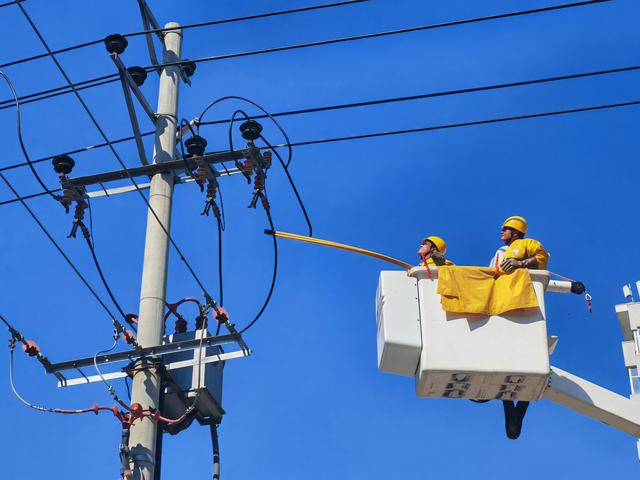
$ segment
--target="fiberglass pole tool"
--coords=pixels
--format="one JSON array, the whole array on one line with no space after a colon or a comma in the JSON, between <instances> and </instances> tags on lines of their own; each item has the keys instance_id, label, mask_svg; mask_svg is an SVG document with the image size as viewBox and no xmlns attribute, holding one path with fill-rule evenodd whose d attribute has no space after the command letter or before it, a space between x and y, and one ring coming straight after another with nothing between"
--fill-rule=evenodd
<instances>
[{"instance_id":1,"label":"fiberglass pole tool","mask_svg":"<svg viewBox=\"0 0 640 480\"><path fill-rule=\"evenodd\" d=\"M269 230L265 230L264 233L268 235L272 235L277 237L301 241L340 249L368 256L391 263L404 268L409 269L413 268L413 265L391 257L382 254L357 247L321 239L295 234L284 232Z\"/></svg>"}]
</instances>

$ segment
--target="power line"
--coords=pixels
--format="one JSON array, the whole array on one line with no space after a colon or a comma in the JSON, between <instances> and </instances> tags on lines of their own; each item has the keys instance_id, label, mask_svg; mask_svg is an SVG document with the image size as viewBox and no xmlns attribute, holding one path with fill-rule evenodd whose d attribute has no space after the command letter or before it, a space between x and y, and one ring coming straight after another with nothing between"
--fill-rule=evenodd
<instances>
[{"instance_id":1,"label":"power line","mask_svg":"<svg viewBox=\"0 0 640 480\"><path fill-rule=\"evenodd\" d=\"M388 36L462 25L480 22L507 18L578 7L608 2L613 0L591 0L587 1L559 5L473 18L420 26L388 31L299 44L250 51L198 58L189 61L196 63L230 59L299 49L347 42ZM38 95L53 94L42 99L73 92L73 87L81 86L89 88L118 81L120 75L112 74L84 81L77 84L70 84L66 87L61 87L31 94L25 97L18 97L24 104L23 100L38 101ZM160 67L183 65L184 61L166 63L145 67L146 71L153 71ZM5 108L8 101L0 101L0 109ZM95 84L91 82L100 82Z\"/></svg>"},{"instance_id":2,"label":"power line","mask_svg":"<svg viewBox=\"0 0 640 480\"><path fill-rule=\"evenodd\" d=\"M296 142L291 144L292 147L363 139L404 134L416 133L423 132L448 129L497 123L553 116L623 107L640 105L640 100L621 103L593 106L549 112L497 118L493 119L474 121L409 129L390 131L323 139ZM284 148L290 145L281 144L279 145L274 145L274 148Z\"/></svg>"},{"instance_id":3,"label":"power line","mask_svg":"<svg viewBox=\"0 0 640 480\"><path fill-rule=\"evenodd\" d=\"M312 11L367 2L371 0L347 0L328 4L324 4L285 10L264 13L232 18L189 24L180 27L181 30L232 23L283 15ZM54 55L71 51L103 43L104 39L101 38L52 51ZM0 68L11 66L28 62L49 56L49 53L43 53L1 64ZM132 37L154 33L163 33L176 29L172 28L162 28L132 32L122 35L125 37ZM0 7L17 3L15 1L4 4L0 4Z\"/></svg>"},{"instance_id":4,"label":"power line","mask_svg":"<svg viewBox=\"0 0 640 480\"><path fill-rule=\"evenodd\" d=\"M331 105L286 111L271 114L272 117L279 117L328 111L410 101L461 94L502 89L561 81L635 71L640 70L640 65L563 75L499 84L473 87L399 97ZM45 157L31 160L34 164L50 160L59 155L72 155L109 146L108 143L101 143ZM228 118L210 121L203 121L199 125L207 125L228 124ZM21 162L0 168L1 171L27 166L28 162ZM134 135L110 141L111 144L124 143L135 139ZM252 119L259 119L268 118L268 115L253 115ZM150 131L140 134L144 136L154 135L155 131ZM60 190L50 190L56 192Z\"/></svg>"},{"instance_id":5,"label":"power line","mask_svg":"<svg viewBox=\"0 0 640 480\"><path fill-rule=\"evenodd\" d=\"M104 302L75 265L56 241L51 234L33 211L15 189L6 177L0 171L0 178L4 182L14 195L16 197L16 201L19 201L46 236L77 276L90 292L96 300L105 311L111 319L115 327L120 331L124 331L124 329ZM41 194L46 194L46 192L42 192Z\"/></svg>"},{"instance_id":6,"label":"power line","mask_svg":"<svg viewBox=\"0 0 640 480\"><path fill-rule=\"evenodd\" d=\"M73 89L75 95L78 100L107 145L127 175L129 179L144 202L147 206L149 212L151 212L160 226L179 255L180 258L202 291L207 300L211 299L206 289L179 247L162 222L133 177L120 156L111 143L97 120L81 96L75 88L66 72L52 53L47 43L30 17L22 5L18 3L19 8L45 48L49 53L52 60L67 82Z\"/></svg>"},{"instance_id":7,"label":"power line","mask_svg":"<svg viewBox=\"0 0 640 480\"><path fill-rule=\"evenodd\" d=\"M274 149L330 143L371 138L415 133L448 129L498 123L503 123L513 121L570 114L577 113L610 109L640 105L640 100L631 101L611 104L607 104L570 109L515 116L503 117L474 121L440 125L400 130L395 130L357 135L310 140L295 142L288 144L280 144L272 145ZM29 195L19 198L23 200L30 199L46 195L45 191ZM0 202L0 206L17 202L18 198L11 200L7 200Z\"/></svg>"},{"instance_id":8,"label":"power line","mask_svg":"<svg viewBox=\"0 0 640 480\"><path fill-rule=\"evenodd\" d=\"M613 1L611 0L591 0L580 2L560 5L494 15L427 25L374 33L306 43L244 52L205 57L189 60L196 63L236 58L261 54L278 52L347 42L388 36L462 25L480 22L514 17L551 11L584 6ZM173 66L180 65L184 62L169 62L158 66ZM153 71L157 66L145 67L149 71Z\"/></svg>"},{"instance_id":9,"label":"power line","mask_svg":"<svg viewBox=\"0 0 640 480\"><path fill-rule=\"evenodd\" d=\"M16 0L12 1L3 3L0 4L0 8L6 7L9 6L14 5L22 1L26 1L24 0Z\"/></svg>"}]
</instances>

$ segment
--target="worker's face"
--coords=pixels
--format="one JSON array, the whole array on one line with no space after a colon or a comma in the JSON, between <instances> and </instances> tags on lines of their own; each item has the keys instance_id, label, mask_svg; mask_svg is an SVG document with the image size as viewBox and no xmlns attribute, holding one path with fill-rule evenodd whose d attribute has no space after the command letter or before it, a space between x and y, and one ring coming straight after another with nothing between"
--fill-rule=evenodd
<instances>
[{"instance_id":1,"label":"worker's face","mask_svg":"<svg viewBox=\"0 0 640 480\"><path fill-rule=\"evenodd\" d=\"M509 227L503 227L502 230L501 237L501 241L508 245L515 240L520 237L520 233L515 230Z\"/></svg>"},{"instance_id":2,"label":"worker's face","mask_svg":"<svg viewBox=\"0 0 640 480\"><path fill-rule=\"evenodd\" d=\"M434 244L430 241L425 239L420 247L418 253L421 256L426 256L430 255L433 251L437 250Z\"/></svg>"}]
</instances>

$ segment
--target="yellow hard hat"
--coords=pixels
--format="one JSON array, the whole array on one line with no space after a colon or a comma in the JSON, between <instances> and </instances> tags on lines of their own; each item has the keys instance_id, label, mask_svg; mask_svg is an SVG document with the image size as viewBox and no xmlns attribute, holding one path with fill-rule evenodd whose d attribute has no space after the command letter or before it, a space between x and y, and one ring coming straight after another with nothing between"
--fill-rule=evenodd
<instances>
[{"instance_id":1,"label":"yellow hard hat","mask_svg":"<svg viewBox=\"0 0 640 480\"><path fill-rule=\"evenodd\" d=\"M447 249L446 242L440 237L434 236L430 236L426 238L425 237L425 241L429 241L441 252L439 253L445 254L446 252L446 247Z\"/></svg>"},{"instance_id":2,"label":"yellow hard hat","mask_svg":"<svg viewBox=\"0 0 640 480\"><path fill-rule=\"evenodd\" d=\"M527 230L527 221L523 217L519 216L512 216L507 218L503 224L503 228L508 227L512 228L524 234Z\"/></svg>"}]
</instances>

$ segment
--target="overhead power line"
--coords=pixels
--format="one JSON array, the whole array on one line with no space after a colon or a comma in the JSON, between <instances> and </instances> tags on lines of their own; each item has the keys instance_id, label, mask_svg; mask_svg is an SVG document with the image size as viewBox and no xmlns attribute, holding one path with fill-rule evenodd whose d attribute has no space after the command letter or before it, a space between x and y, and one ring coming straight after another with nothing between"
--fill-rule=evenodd
<instances>
[{"instance_id":1,"label":"overhead power line","mask_svg":"<svg viewBox=\"0 0 640 480\"><path fill-rule=\"evenodd\" d=\"M22 1L26 1L24 0L16 0L12 1L3 3L0 3L0 8L6 7L9 6L14 5Z\"/></svg>"},{"instance_id":2,"label":"overhead power line","mask_svg":"<svg viewBox=\"0 0 640 480\"><path fill-rule=\"evenodd\" d=\"M457 128L500 123L522 120L555 116L585 112L603 110L640 105L640 99L626 102L591 106L522 115L455 123L399 130L394 130L356 135L300 141L287 144L279 144L273 145L273 148L283 148L321 144L357 140L380 137L400 135ZM22 201L46 195L46 191L21 197ZM0 206L16 202L19 199L13 199L0 202Z\"/></svg>"},{"instance_id":3,"label":"overhead power line","mask_svg":"<svg viewBox=\"0 0 640 480\"><path fill-rule=\"evenodd\" d=\"M286 111L270 114L274 117L279 117L361 107L410 101L461 94L510 88L560 81L636 71L640 70L640 65L624 67L548 77L498 84L472 87L436 92L431 92L415 95L339 104ZM106 147L108 143L97 144L32 160L33 164L48 161L59 155L73 155L87 151L94 150ZM228 118L210 121L203 121L200 125L212 125L229 123ZM25 162L0 167L0 172L29 165ZM135 139L134 135L110 141L111 144L124 143ZM251 116L255 119L268 118L265 114ZM150 136L156 132L149 131L141 134L141 136Z\"/></svg>"},{"instance_id":4,"label":"overhead power line","mask_svg":"<svg viewBox=\"0 0 640 480\"><path fill-rule=\"evenodd\" d=\"M387 31L320 41L278 47L235 53L203 57L189 61L199 63L237 58L321 46L408 33L457 26L474 23L515 17L546 12L566 9L608 2L613 0L590 0L586 1L539 8L473 18ZM44 95L43 99L72 92L74 87L92 88L97 86L119 81L119 74L112 74L99 77L63 87L56 88L30 94L24 97L18 97L22 104L40 100L39 96ZM181 65L184 61L166 63L144 67L148 71L153 71L160 67ZM0 109L7 108L8 100L0 101Z\"/></svg>"},{"instance_id":5,"label":"overhead power line","mask_svg":"<svg viewBox=\"0 0 640 480\"><path fill-rule=\"evenodd\" d=\"M46 236L51 243L64 259L85 286L107 314L118 329L118 324L122 330L123 328L114 315L90 284L60 246L55 240L51 234L31 208L27 204L15 189L8 179L0 172L0 178L11 191L16 198L14 201L19 201ZM46 194L46 192L42 192L41 194Z\"/></svg>"},{"instance_id":6,"label":"overhead power line","mask_svg":"<svg viewBox=\"0 0 640 480\"><path fill-rule=\"evenodd\" d=\"M183 25L179 28L182 30L205 27L271 17L306 12L367 2L371 0L349 0L332 3L277 11L232 18ZM89 41L52 51L54 55L72 51L103 43L105 39L101 38L96 40ZM46 57L50 54L48 53L43 53L1 64L0 68L11 66L24 63ZM174 30L176 28L162 28L157 29L132 32L122 35L125 37L131 37ZM15 1L4 4L0 4L0 7L11 5L18 2Z\"/></svg>"}]
</instances>

